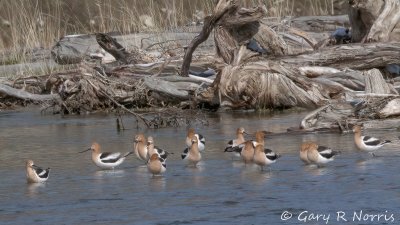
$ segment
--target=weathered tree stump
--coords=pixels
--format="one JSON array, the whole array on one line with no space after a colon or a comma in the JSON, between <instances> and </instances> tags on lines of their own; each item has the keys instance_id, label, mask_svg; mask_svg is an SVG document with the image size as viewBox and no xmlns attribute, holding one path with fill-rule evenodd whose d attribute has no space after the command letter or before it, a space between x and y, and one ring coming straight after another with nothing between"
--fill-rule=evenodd
<instances>
[{"instance_id":1,"label":"weathered tree stump","mask_svg":"<svg viewBox=\"0 0 400 225\"><path fill-rule=\"evenodd\" d=\"M268 49L271 54L282 55L287 53L287 47L285 42L270 28L266 25L260 22L262 18L266 16L266 9L262 7L258 7L251 9L240 8L240 0L219 0L212 15L206 18L202 31L191 43L186 50L181 72L181 76L187 76L189 67L193 53L198 45L207 39L207 38L215 27L215 32L214 36L216 51L217 55L223 59L226 64L234 63L234 60L238 54L241 45L247 45L251 38L255 38L261 48ZM249 51L248 54L254 56L259 54Z\"/></svg>"},{"instance_id":2,"label":"weathered tree stump","mask_svg":"<svg viewBox=\"0 0 400 225\"><path fill-rule=\"evenodd\" d=\"M387 0L383 1L369 0L351 0L350 3L351 8L349 14L350 21L352 28L352 38L353 42L370 41L378 41L382 42L391 41L400 41L400 37L397 32L397 29L400 29L399 18L400 20L400 2L397 0Z\"/></svg>"},{"instance_id":3,"label":"weathered tree stump","mask_svg":"<svg viewBox=\"0 0 400 225\"><path fill-rule=\"evenodd\" d=\"M396 90L394 90L393 86L388 84L384 79L382 75L379 70L375 69L374 69L364 72L365 80L366 85L365 90L366 93L385 94L398 94Z\"/></svg>"},{"instance_id":4,"label":"weathered tree stump","mask_svg":"<svg viewBox=\"0 0 400 225\"><path fill-rule=\"evenodd\" d=\"M214 12L211 16L207 16L204 20L204 24L202 30L199 35L195 37L186 49L180 75L183 76L188 76L190 64L192 60L193 53L198 46L208 38L211 32L216 25L218 21L222 18L222 16L230 11L234 10L237 6L236 2L231 0L222 0L217 2Z\"/></svg>"}]
</instances>

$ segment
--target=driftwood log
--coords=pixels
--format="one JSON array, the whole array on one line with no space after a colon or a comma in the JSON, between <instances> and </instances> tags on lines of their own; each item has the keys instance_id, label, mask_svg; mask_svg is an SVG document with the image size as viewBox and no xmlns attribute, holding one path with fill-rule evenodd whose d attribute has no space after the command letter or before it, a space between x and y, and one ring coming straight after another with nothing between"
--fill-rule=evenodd
<instances>
[{"instance_id":1,"label":"driftwood log","mask_svg":"<svg viewBox=\"0 0 400 225\"><path fill-rule=\"evenodd\" d=\"M348 68L358 70L365 70L379 67L383 67L388 64L400 62L400 43L370 43L368 44L356 44L346 45L330 46L317 51L298 55L296 56L285 56L278 58L269 60L278 62L288 67L294 66L295 67L308 65L319 66L327 66L339 69L343 69Z\"/></svg>"},{"instance_id":2,"label":"driftwood log","mask_svg":"<svg viewBox=\"0 0 400 225\"><path fill-rule=\"evenodd\" d=\"M297 37L297 34L293 35L286 27L295 28L305 31L317 41L327 38L329 34L339 27L350 27L349 22L348 15L340 15L336 16L319 16L287 17L281 18L267 17L262 19L260 22L269 26L285 39L289 47L298 48L304 51L309 50L307 43L304 43L304 39ZM184 52L182 46L187 46L193 38L200 32L202 27L198 26L190 26L188 27L176 28L172 31L159 33L137 33L125 35L121 35L117 33L106 33L116 40L130 52L136 52L138 48L141 55L144 52L153 52L157 55L162 52L175 51L178 56L183 56ZM59 64L75 64L92 57L101 57L103 63L109 63L116 59L110 54L103 51L96 40L96 34L82 35L68 35L57 41L51 50L52 59ZM207 39L204 43L196 48L195 54L205 54L215 48L213 37ZM5 62L11 59L8 54L0 55L0 62ZM44 52L39 54L41 58L48 58L49 50L43 49ZM145 58L143 60L147 62L155 62ZM39 59L34 58L35 62Z\"/></svg>"},{"instance_id":3,"label":"driftwood log","mask_svg":"<svg viewBox=\"0 0 400 225\"><path fill-rule=\"evenodd\" d=\"M364 72L363 76L365 81L365 91L351 92L346 93L345 101L331 103L323 106L309 113L300 123L300 129L307 131L320 130L326 130L346 132L350 130L353 125L358 124L364 124L364 128L389 128L398 127L400 123L399 119L393 119L391 118L400 116L400 97L395 89L393 89L393 86L383 81L382 73L375 69Z\"/></svg>"},{"instance_id":4,"label":"driftwood log","mask_svg":"<svg viewBox=\"0 0 400 225\"><path fill-rule=\"evenodd\" d=\"M311 112L303 118L299 126L300 130L305 131L317 131L324 130L346 132L351 132L351 128L356 124L363 124L363 127L369 129L379 129L396 128L400 126L400 120L396 117L400 116L400 99L398 96L384 97L371 95L366 98L355 107L349 104L343 103L336 103L325 105Z\"/></svg>"},{"instance_id":5,"label":"driftwood log","mask_svg":"<svg viewBox=\"0 0 400 225\"><path fill-rule=\"evenodd\" d=\"M146 62L144 54L142 53L137 49L133 49L129 52L114 38L109 35L102 33L96 33L96 40L99 45L107 52L111 54L116 60L121 62L124 64L131 64L144 63Z\"/></svg>"},{"instance_id":6,"label":"driftwood log","mask_svg":"<svg viewBox=\"0 0 400 225\"><path fill-rule=\"evenodd\" d=\"M350 23L348 15L340 15L336 16L309 16L293 18L284 18L283 21L284 24L289 26L298 28L304 31L312 32L331 31L332 31L339 27L350 27Z\"/></svg>"},{"instance_id":7,"label":"driftwood log","mask_svg":"<svg viewBox=\"0 0 400 225\"><path fill-rule=\"evenodd\" d=\"M40 102L53 101L59 102L61 99L59 95L57 94L33 94L21 89L12 88L12 87L0 83L0 94L20 99L36 101Z\"/></svg>"}]
</instances>

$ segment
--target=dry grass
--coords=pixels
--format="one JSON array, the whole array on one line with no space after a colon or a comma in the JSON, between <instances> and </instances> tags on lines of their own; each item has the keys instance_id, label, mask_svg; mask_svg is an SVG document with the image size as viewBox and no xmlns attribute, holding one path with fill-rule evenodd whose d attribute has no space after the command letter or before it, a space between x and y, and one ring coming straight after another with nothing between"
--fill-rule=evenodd
<instances>
[{"instance_id":1,"label":"dry grass","mask_svg":"<svg viewBox=\"0 0 400 225\"><path fill-rule=\"evenodd\" d=\"M61 37L68 34L117 31L123 33L150 31L161 31L187 25L196 20L195 13L201 11L208 15L212 10L214 0L94 0L0 0L0 51L4 52L6 50L16 55L6 62L10 64L23 61L23 55L28 49L43 48L49 48ZM335 13L334 3L341 0L243 0L246 7L263 4L267 7L270 16L303 15L326 15Z\"/></svg>"}]
</instances>

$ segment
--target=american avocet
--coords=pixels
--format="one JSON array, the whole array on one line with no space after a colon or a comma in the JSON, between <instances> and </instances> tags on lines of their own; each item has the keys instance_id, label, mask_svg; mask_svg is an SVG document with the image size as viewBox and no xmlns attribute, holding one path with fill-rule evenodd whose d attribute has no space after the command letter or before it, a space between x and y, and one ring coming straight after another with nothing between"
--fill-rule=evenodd
<instances>
[{"instance_id":1,"label":"american avocet","mask_svg":"<svg viewBox=\"0 0 400 225\"><path fill-rule=\"evenodd\" d=\"M236 130L236 132L237 138L229 141L227 146L224 151L225 152L232 152L233 156L237 157L238 158L240 157L240 153L238 151L238 146L243 143L245 142L244 135L244 134L248 134L244 131L246 130L242 127L241 127Z\"/></svg>"},{"instance_id":2,"label":"american avocet","mask_svg":"<svg viewBox=\"0 0 400 225\"><path fill-rule=\"evenodd\" d=\"M81 153L91 150L92 152L92 160L95 164L97 166L103 169L113 169L121 164L122 164L126 157L132 153L133 152L129 152L121 156L121 153L117 152L114 153L106 152L101 153L100 149L101 149L100 145L98 143L94 142L91 146L91 147L85 150L80 152Z\"/></svg>"},{"instance_id":3,"label":"american avocet","mask_svg":"<svg viewBox=\"0 0 400 225\"><path fill-rule=\"evenodd\" d=\"M264 145L264 133L261 131L257 132L256 133L256 141L250 140L247 141L233 148L233 151L238 152L239 152L243 162L247 165L249 163L253 162L255 147L260 144Z\"/></svg>"},{"instance_id":4,"label":"american avocet","mask_svg":"<svg viewBox=\"0 0 400 225\"><path fill-rule=\"evenodd\" d=\"M310 147L313 143L314 142L308 141L303 143L302 144L300 150L300 159L306 164L310 164L310 162L307 156L307 153Z\"/></svg>"},{"instance_id":5,"label":"american avocet","mask_svg":"<svg viewBox=\"0 0 400 225\"><path fill-rule=\"evenodd\" d=\"M254 154L254 150L257 144L258 143L252 140L250 140L238 146L239 152L241 157L243 161L246 165L252 162L253 160Z\"/></svg>"},{"instance_id":6,"label":"american avocet","mask_svg":"<svg viewBox=\"0 0 400 225\"><path fill-rule=\"evenodd\" d=\"M391 142L390 140L386 140L382 141L374 137L366 136L362 136L361 130L361 126L360 125L356 125L353 127L354 137L355 143L358 149L364 151L369 152L374 156L375 156L373 152L384 146L386 143L390 143Z\"/></svg>"},{"instance_id":7,"label":"american avocet","mask_svg":"<svg viewBox=\"0 0 400 225\"><path fill-rule=\"evenodd\" d=\"M334 156L340 153L339 151L335 151L330 148L324 146L320 146L317 144L313 142L310 142L308 148L307 153L307 157L310 163L313 164L320 165L325 164L334 160Z\"/></svg>"},{"instance_id":8,"label":"american avocet","mask_svg":"<svg viewBox=\"0 0 400 225\"><path fill-rule=\"evenodd\" d=\"M26 171L27 181L30 183L39 183L44 182L48 179L50 171L50 168L45 169L39 168L41 167L36 166L32 160L27 160L26 163Z\"/></svg>"},{"instance_id":9,"label":"american avocet","mask_svg":"<svg viewBox=\"0 0 400 225\"><path fill-rule=\"evenodd\" d=\"M153 137L149 136L147 139L147 144L148 156L152 156L153 154L157 154L162 160L166 160L167 156L173 153L170 153L154 145L154 141Z\"/></svg>"},{"instance_id":10,"label":"american avocet","mask_svg":"<svg viewBox=\"0 0 400 225\"><path fill-rule=\"evenodd\" d=\"M262 131L257 131L256 134L256 143L254 143L255 146L254 151L253 162L261 167L261 170L263 170L263 167L271 164L276 162L276 160L281 156L271 150L264 147L265 146L265 142L264 137L265 139L265 133Z\"/></svg>"},{"instance_id":11,"label":"american avocet","mask_svg":"<svg viewBox=\"0 0 400 225\"><path fill-rule=\"evenodd\" d=\"M271 164L276 162L276 160L281 156L270 149L264 148L264 144L257 144L257 145L255 148L254 153L253 162L261 167L261 170L263 170L264 166L267 166Z\"/></svg>"},{"instance_id":12,"label":"american avocet","mask_svg":"<svg viewBox=\"0 0 400 225\"><path fill-rule=\"evenodd\" d=\"M245 164L251 163L253 160L254 153L254 149L258 143L257 142L252 140L248 140L243 143L238 145L239 146L234 147L231 149L232 151L235 155L238 154L239 156Z\"/></svg>"},{"instance_id":13,"label":"american avocet","mask_svg":"<svg viewBox=\"0 0 400 225\"><path fill-rule=\"evenodd\" d=\"M165 172L166 170L166 166L165 159L161 158L157 153L155 153L151 155L147 163L147 165L148 171L154 175L158 175Z\"/></svg>"},{"instance_id":14,"label":"american avocet","mask_svg":"<svg viewBox=\"0 0 400 225\"><path fill-rule=\"evenodd\" d=\"M134 152L138 159L143 161L146 162L148 158L148 151L146 143L146 139L144 135L142 134L138 134L135 136L134 143Z\"/></svg>"},{"instance_id":15,"label":"american avocet","mask_svg":"<svg viewBox=\"0 0 400 225\"><path fill-rule=\"evenodd\" d=\"M187 147L188 147L189 149L192 144L192 140L195 135L199 141L197 142L199 151L203 151L205 148L205 138L200 134L196 134L194 128L190 128L187 133L186 142Z\"/></svg>"},{"instance_id":16,"label":"american avocet","mask_svg":"<svg viewBox=\"0 0 400 225\"><path fill-rule=\"evenodd\" d=\"M193 136L192 141L192 145L188 148L185 149L181 156L183 160L188 162L188 164L193 164L195 167L197 164L201 159L202 158L201 155L200 150L199 152L198 140L197 136Z\"/></svg>"},{"instance_id":17,"label":"american avocet","mask_svg":"<svg viewBox=\"0 0 400 225\"><path fill-rule=\"evenodd\" d=\"M239 152L242 159L245 164L252 163L253 161L255 151L255 147L260 144L264 145L264 134L262 131L258 131L257 133L256 131L256 141L250 140L247 141L241 144L237 147L234 148L233 147L234 151Z\"/></svg>"}]
</instances>

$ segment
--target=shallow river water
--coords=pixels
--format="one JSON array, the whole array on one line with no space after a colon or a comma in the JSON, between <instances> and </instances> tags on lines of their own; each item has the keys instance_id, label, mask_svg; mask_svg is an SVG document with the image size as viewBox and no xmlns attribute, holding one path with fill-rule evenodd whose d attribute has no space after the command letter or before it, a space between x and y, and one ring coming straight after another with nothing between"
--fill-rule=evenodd
<instances>
[{"instance_id":1,"label":"shallow river water","mask_svg":"<svg viewBox=\"0 0 400 225\"><path fill-rule=\"evenodd\" d=\"M151 130L136 130L133 119L124 118L125 127L133 128L117 133L114 115L66 116L42 115L36 111L17 112L0 112L0 224L196 224L400 224L400 167L398 145L387 146L375 157L358 152L355 148L352 134L343 135L334 133L298 135L278 135L265 139L268 147L284 155L270 169L262 172L256 167L243 165L240 161L232 161L230 156L223 152L226 142L234 137L236 128L241 125L249 131L264 130L283 133L288 127L297 126L306 112L297 112L272 114L253 112L209 114L209 126L200 126L195 129L206 137L206 151L198 168L188 168L180 159L180 154L183 149L186 127ZM133 137L138 131L154 137L156 145L175 153L167 160L167 171L162 177L151 177L143 163L131 156L115 171L100 171L91 161L90 153L76 153L89 147L94 140L100 143L103 151L130 151L133 146ZM298 156L300 143L306 140L313 140L341 151L341 155L325 167L320 168L304 166ZM52 168L49 180L43 184L27 184L25 178L25 162L28 158L34 160L36 165ZM374 136L398 137L398 130L367 130Z\"/></svg>"}]
</instances>

